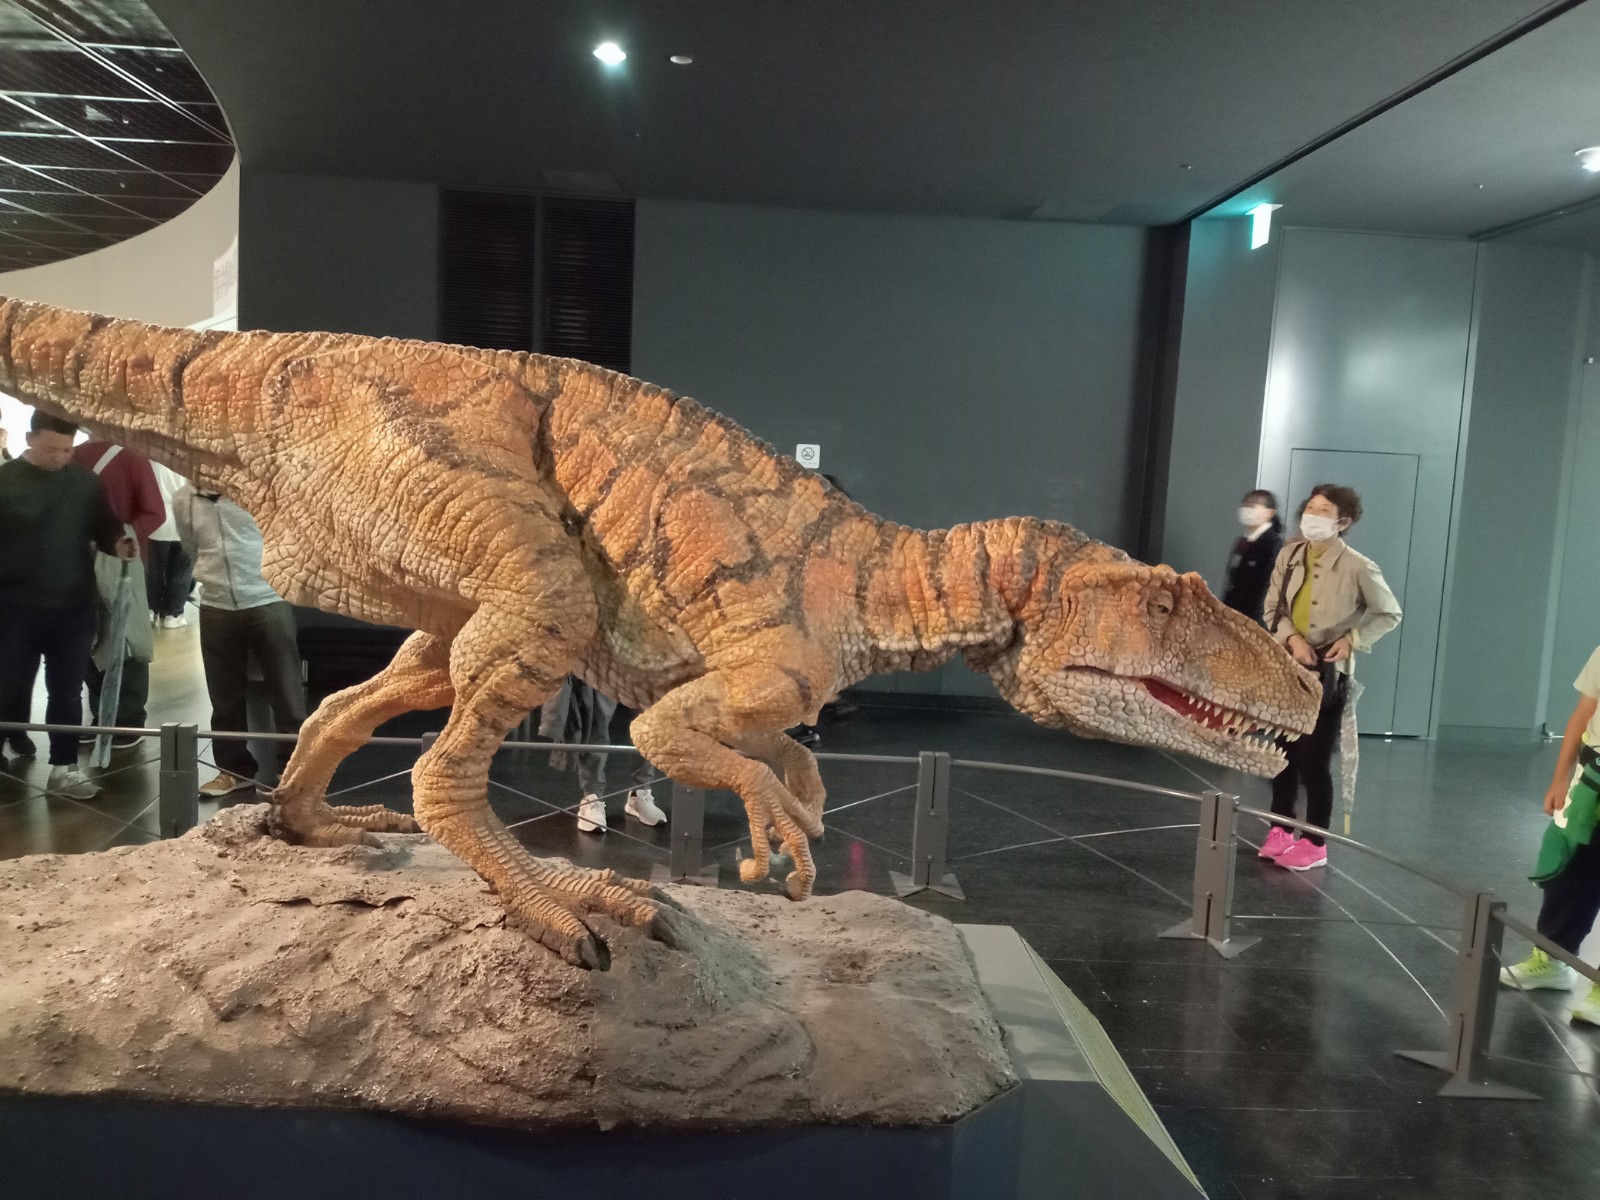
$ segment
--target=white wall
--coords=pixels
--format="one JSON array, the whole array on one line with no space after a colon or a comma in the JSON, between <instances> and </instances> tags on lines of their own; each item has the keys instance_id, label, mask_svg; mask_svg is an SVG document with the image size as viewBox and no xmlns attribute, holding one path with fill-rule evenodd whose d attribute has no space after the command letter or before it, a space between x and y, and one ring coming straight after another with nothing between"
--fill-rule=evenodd
<instances>
[{"instance_id":1,"label":"white wall","mask_svg":"<svg viewBox=\"0 0 1600 1200\"><path fill-rule=\"evenodd\" d=\"M111 247L49 265L0 273L0 296L24 299L170 326L187 327L228 315L216 313L213 303L213 266L238 236L239 170L237 159L214 188L177 217L145 233ZM0 394L0 425L6 429L13 454L20 450L32 410Z\"/></svg>"}]
</instances>

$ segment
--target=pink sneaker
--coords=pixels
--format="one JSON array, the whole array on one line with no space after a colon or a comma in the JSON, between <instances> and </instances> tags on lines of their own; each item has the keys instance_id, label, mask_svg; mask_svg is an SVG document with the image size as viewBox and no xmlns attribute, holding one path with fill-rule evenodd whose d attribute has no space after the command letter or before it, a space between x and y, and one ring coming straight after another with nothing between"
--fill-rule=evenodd
<instances>
[{"instance_id":1,"label":"pink sneaker","mask_svg":"<svg viewBox=\"0 0 1600 1200\"><path fill-rule=\"evenodd\" d=\"M1273 825L1264 843L1258 853L1258 858L1265 860L1275 860L1282 854L1291 848L1294 843L1294 835L1285 827Z\"/></svg>"},{"instance_id":2,"label":"pink sneaker","mask_svg":"<svg viewBox=\"0 0 1600 1200\"><path fill-rule=\"evenodd\" d=\"M1317 845L1303 837L1296 840L1293 846L1277 857L1276 861L1278 865L1292 871L1301 872L1326 865L1328 857L1326 847Z\"/></svg>"}]
</instances>

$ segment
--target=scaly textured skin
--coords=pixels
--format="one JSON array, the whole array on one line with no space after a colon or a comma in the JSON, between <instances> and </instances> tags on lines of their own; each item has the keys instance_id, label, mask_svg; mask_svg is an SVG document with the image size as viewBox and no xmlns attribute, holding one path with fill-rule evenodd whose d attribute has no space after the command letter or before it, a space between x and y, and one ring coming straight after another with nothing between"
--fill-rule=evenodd
<instances>
[{"instance_id":1,"label":"scaly textured skin","mask_svg":"<svg viewBox=\"0 0 1600 1200\"><path fill-rule=\"evenodd\" d=\"M783 734L848 685L879 671L932 668L961 653L1030 718L1072 732L1182 750L1247 772L1274 773L1284 760L1273 738L1311 730L1318 687L1260 628L1215 601L1198 577L1142 565L1064 525L1019 517L923 532L880 520L725 419L660 388L574 360L349 335L189 332L0 299L0 388L144 454L241 503L263 528L266 578L287 600L418 631L376 678L328 698L309 719L273 800L283 836L312 845L342 844L411 822L382 808L331 809L324 798L335 767L384 721L406 711L452 705L451 720L414 772L415 822L473 867L542 941L574 963L600 966L607 951L580 915L596 911L670 935L660 899L634 880L531 859L486 805L488 762L505 734L573 672L637 709L633 740L658 768L687 785L737 791L748 811L755 855L740 865L746 882L767 875L772 832L793 860L787 894L804 899L816 878L808 840L821 834L824 792L813 755Z\"/></svg>"}]
</instances>

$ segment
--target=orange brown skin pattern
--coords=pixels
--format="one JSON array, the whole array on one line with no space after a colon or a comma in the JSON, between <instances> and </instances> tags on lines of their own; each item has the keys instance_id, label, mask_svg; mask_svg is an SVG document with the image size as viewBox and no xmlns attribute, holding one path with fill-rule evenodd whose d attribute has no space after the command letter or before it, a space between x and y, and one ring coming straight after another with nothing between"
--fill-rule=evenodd
<instances>
[{"instance_id":1,"label":"orange brown skin pattern","mask_svg":"<svg viewBox=\"0 0 1600 1200\"><path fill-rule=\"evenodd\" d=\"M641 882L530 857L488 809L488 763L506 733L574 673L642 713L632 726L635 745L660 769L685 785L735 790L748 810L754 854L740 865L747 883L767 875L774 834L794 864L786 893L803 900L816 879L808 841L820 835L825 794L813 755L782 731L810 720L843 688L878 671L932 668L961 653L1030 718L1078 733L1167 747L1261 774L1278 770L1282 753L1242 728L1247 717L1293 733L1313 726L1317 686L1264 631L1215 601L1198 578L1142 565L1062 524L1015 518L921 532L881 520L722 417L660 388L574 360L351 335L190 332L0 299L0 389L155 459L250 510L263 530L265 577L286 600L417 631L377 677L326 699L307 721L272 802L282 837L313 846L366 841L371 831L413 829L411 818L381 808L332 808L324 797L335 768L385 721L406 711L452 706L448 725L414 770L415 823L468 863L498 892L511 917L573 964L604 966L607 946L586 918L595 913L672 937L667 902ZM1139 682L1148 676L1226 710L1233 729L1215 730L1157 699Z\"/></svg>"}]
</instances>

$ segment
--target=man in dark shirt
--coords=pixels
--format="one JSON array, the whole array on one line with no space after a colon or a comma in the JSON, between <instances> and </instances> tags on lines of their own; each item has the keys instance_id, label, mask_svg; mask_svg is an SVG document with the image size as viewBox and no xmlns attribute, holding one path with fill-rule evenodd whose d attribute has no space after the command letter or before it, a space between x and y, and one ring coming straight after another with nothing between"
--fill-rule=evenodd
<instances>
[{"instance_id":1,"label":"man in dark shirt","mask_svg":"<svg viewBox=\"0 0 1600 1200\"><path fill-rule=\"evenodd\" d=\"M94 474L72 462L76 425L36 411L22 457L0 464L0 712L9 716L25 706L40 659L44 660L47 695L46 723L76 725L82 717L81 691L95 631L94 548L131 560L138 554L136 541L124 535ZM78 737L70 733L51 733L49 793L79 800L92 798L100 789L77 769Z\"/></svg>"}]
</instances>

